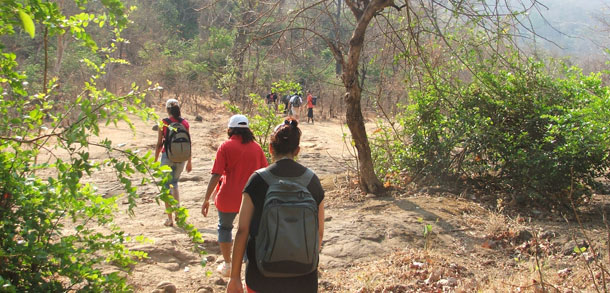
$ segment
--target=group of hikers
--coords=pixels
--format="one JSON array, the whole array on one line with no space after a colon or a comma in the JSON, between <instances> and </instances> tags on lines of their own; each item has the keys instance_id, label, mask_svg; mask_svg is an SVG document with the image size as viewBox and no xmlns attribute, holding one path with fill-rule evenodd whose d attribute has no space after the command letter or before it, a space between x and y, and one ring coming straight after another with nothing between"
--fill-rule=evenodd
<instances>
[{"instance_id":1,"label":"group of hikers","mask_svg":"<svg viewBox=\"0 0 610 293\"><path fill-rule=\"evenodd\" d=\"M273 108L277 111L279 103L280 101L284 106L283 113L289 117L299 120L299 115L302 114L300 109L303 104L303 99L299 93L297 92L283 96L279 101L278 96L274 91L272 91L266 95L265 101L268 106ZM313 110L317 103L317 97L313 96L311 92L307 91L306 101L307 117L307 123L314 123L314 114Z\"/></svg>"},{"instance_id":2,"label":"group of hikers","mask_svg":"<svg viewBox=\"0 0 610 293\"><path fill-rule=\"evenodd\" d=\"M202 216L207 217L212 199L218 213L218 241L223 259L217 270L222 276L230 277L226 292L317 292L318 280L317 268L324 229L324 192L319 179L311 170L295 161L295 157L299 154L301 134L297 119L291 115L275 128L271 134L269 151L272 157L272 164L268 165L264 152L253 136L246 115L235 115L230 118L227 128L228 139L220 145L217 151L201 210ZM161 164L171 167L171 179L166 185L174 199L179 202L178 181L185 166L188 173L192 170L189 124L181 115L179 101L170 98L166 103L168 118L162 119L163 127L159 127L155 156L156 161L161 153ZM246 266L244 288L241 278L241 267L245 260ZM238 215L237 230L234 242L232 238L233 223ZM165 226L173 226L172 212L168 212Z\"/></svg>"}]
</instances>

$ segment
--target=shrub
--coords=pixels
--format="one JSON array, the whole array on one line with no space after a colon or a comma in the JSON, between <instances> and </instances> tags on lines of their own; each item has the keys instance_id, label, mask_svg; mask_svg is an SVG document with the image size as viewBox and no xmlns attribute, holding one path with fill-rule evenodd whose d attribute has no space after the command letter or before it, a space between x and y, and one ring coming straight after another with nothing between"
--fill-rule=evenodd
<instances>
[{"instance_id":1,"label":"shrub","mask_svg":"<svg viewBox=\"0 0 610 293\"><path fill-rule=\"evenodd\" d=\"M111 62L122 62L106 56L97 62L84 58L83 62L93 74L83 87L80 96L56 102L52 99L63 96L54 78L46 84L47 92L28 93L26 76L17 73L16 54L0 51L0 168L0 287L2 292L48 292L71 291L117 292L130 290L120 272L103 273L100 264L113 264L122 271L127 271L136 260L147 256L143 253L128 250L124 244L143 238L125 235L113 222L119 196L105 197L85 179L101 172L113 172L124 190L131 214L138 195L132 179L144 184L153 182L161 186L169 180L168 168L160 165L149 152L142 154L100 138L100 124L125 122L135 131L129 113L145 119L156 117L152 110L143 106L145 93L156 88L141 90L134 84L129 95L119 96L97 86L97 81L104 76L104 70ZM33 23L38 22L47 27L50 35L64 33L56 24L60 22L70 27L68 31L95 55L112 52L115 44L108 48L99 48L87 32L85 22L64 22L56 3L31 0L22 5L14 1L7 2L0 14L0 31L5 33L13 31L13 11L20 11L24 28L34 37ZM101 27L106 23L117 36L127 22L122 3L117 0L102 1L107 13L74 15L96 23ZM177 223L188 231L194 241L201 241L200 235L192 225L186 224L186 209L173 207L178 211ZM108 154L107 158L97 161L90 158L89 147L100 147ZM159 187L161 200L175 203L168 190Z\"/></svg>"},{"instance_id":2,"label":"shrub","mask_svg":"<svg viewBox=\"0 0 610 293\"><path fill-rule=\"evenodd\" d=\"M517 199L538 199L555 202L568 203L572 192L577 203L597 187L596 178L602 175L608 166L608 155L610 150L608 125L610 88L602 86L600 74L583 75L578 68L562 68L561 77L553 77L541 63L530 61L524 66L518 67L514 70L494 70L479 68L473 81L456 90L432 85L425 91L416 91L411 93L414 104L404 108L404 113L399 114L394 128L382 125L374 140L378 171L389 170L394 173L406 170L412 175L439 181L469 179L483 187L498 187L511 193Z\"/></svg>"}]
</instances>

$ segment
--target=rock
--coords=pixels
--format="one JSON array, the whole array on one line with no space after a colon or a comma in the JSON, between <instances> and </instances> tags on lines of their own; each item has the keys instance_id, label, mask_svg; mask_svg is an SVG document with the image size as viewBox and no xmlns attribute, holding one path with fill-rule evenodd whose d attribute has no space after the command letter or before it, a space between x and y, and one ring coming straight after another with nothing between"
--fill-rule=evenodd
<instances>
[{"instance_id":1,"label":"rock","mask_svg":"<svg viewBox=\"0 0 610 293\"><path fill-rule=\"evenodd\" d=\"M533 237L533 236L529 231L525 230L521 230L515 235L515 239L517 243L523 243L528 241L532 239Z\"/></svg>"},{"instance_id":2,"label":"rock","mask_svg":"<svg viewBox=\"0 0 610 293\"><path fill-rule=\"evenodd\" d=\"M375 194L371 193L367 193L365 197L370 199L371 198L376 198L377 196Z\"/></svg>"},{"instance_id":3,"label":"rock","mask_svg":"<svg viewBox=\"0 0 610 293\"><path fill-rule=\"evenodd\" d=\"M588 243L584 240L578 243L572 240L564 244L562 249L563 255L571 255L576 252L574 250L576 247L581 248L585 247L584 248L588 249L589 247Z\"/></svg>"},{"instance_id":4,"label":"rock","mask_svg":"<svg viewBox=\"0 0 610 293\"><path fill-rule=\"evenodd\" d=\"M158 131L159 128L158 125L154 125L152 128L153 131Z\"/></svg>"},{"instance_id":5,"label":"rock","mask_svg":"<svg viewBox=\"0 0 610 293\"><path fill-rule=\"evenodd\" d=\"M157 285L155 290L153 290L153 293L176 293L177 291L176 286L170 282L168 281L162 281Z\"/></svg>"},{"instance_id":6,"label":"rock","mask_svg":"<svg viewBox=\"0 0 610 293\"><path fill-rule=\"evenodd\" d=\"M481 246L484 248L490 249L494 249L497 248L497 242L493 240L488 240L490 239L486 240L485 240L483 244Z\"/></svg>"},{"instance_id":7,"label":"rock","mask_svg":"<svg viewBox=\"0 0 610 293\"><path fill-rule=\"evenodd\" d=\"M426 284L431 284L436 282L440 280L442 276L442 269L440 268L436 268L434 269L433 269L429 276L425 281Z\"/></svg>"},{"instance_id":8,"label":"rock","mask_svg":"<svg viewBox=\"0 0 610 293\"><path fill-rule=\"evenodd\" d=\"M584 256L586 261L590 263L594 261L596 258L595 254L591 253L593 252L586 251L588 252L584 252L583 255Z\"/></svg>"},{"instance_id":9,"label":"rock","mask_svg":"<svg viewBox=\"0 0 610 293\"><path fill-rule=\"evenodd\" d=\"M208 255L206 258L207 263L214 263L216 261L216 257L212 255Z\"/></svg>"},{"instance_id":10,"label":"rock","mask_svg":"<svg viewBox=\"0 0 610 293\"><path fill-rule=\"evenodd\" d=\"M559 235L558 233L551 231L545 231L541 233L540 236L541 239L549 239L558 237Z\"/></svg>"},{"instance_id":11,"label":"rock","mask_svg":"<svg viewBox=\"0 0 610 293\"><path fill-rule=\"evenodd\" d=\"M411 263L410 268L415 269L420 269L424 268L425 264L420 262L415 261Z\"/></svg>"},{"instance_id":12,"label":"rock","mask_svg":"<svg viewBox=\"0 0 610 293\"><path fill-rule=\"evenodd\" d=\"M201 287L195 292L200 293L212 293L214 292L213 288L209 287Z\"/></svg>"},{"instance_id":13,"label":"rock","mask_svg":"<svg viewBox=\"0 0 610 293\"><path fill-rule=\"evenodd\" d=\"M572 269L570 268L564 268L566 269L562 269L557 272L559 276L564 277L568 275L572 272Z\"/></svg>"},{"instance_id":14,"label":"rock","mask_svg":"<svg viewBox=\"0 0 610 293\"><path fill-rule=\"evenodd\" d=\"M450 277L446 279L442 279L437 282L437 285L444 287L446 286L450 287L454 287L458 285L457 279L452 277Z\"/></svg>"},{"instance_id":15,"label":"rock","mask_svg":"<svg viewBox=\"0 0 610 293\"><path fill-rule=\"evenodd\" d=\"M204 121L203 120L203 117L200 115L196 115L195 120L195 121L200 122Z\"/></svg>"},{"instance_id":16,"label":"rock","mask_svg":"<svg viewBox=\"0 0 610 293\"><path fill-rule=\"evenodd\" d=\"M222 278L220 278L216 280L215 283L217 285L223 286L227 285L227 281Z\"/></svg>"}]
</instances>

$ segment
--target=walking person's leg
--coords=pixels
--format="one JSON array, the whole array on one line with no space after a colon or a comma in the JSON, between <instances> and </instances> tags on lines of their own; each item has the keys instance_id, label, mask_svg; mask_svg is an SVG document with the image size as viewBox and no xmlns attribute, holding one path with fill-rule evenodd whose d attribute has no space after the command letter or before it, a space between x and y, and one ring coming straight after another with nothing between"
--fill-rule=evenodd
<instances>
[{"instance_id":1,"label":"walking person's leg","mask_svg":"<svg viewBox=\"0 0 610 293\"><path fill-rule=\"evenodd\" d=\"M221 275L227 277L230 273L231 256L232 242L232 236L233 222L237 214L238 213L226 213L218 211L219 220L218 229L218 239L219 245L223 259L223 263L219 265L218 270Z\"/></svg>"},{"instance_id":2,"label":"walking person's leg","mask_svg":"<svg viewBox=\"0 0 610 293\"><path fill-rule=\"evenodd\" d=\"M171 176L172 177L166 185L166 186L170 191L170 195L177 201L179 207L180 198L179 193L178 182L181 174L184 169L185 163L174 163L168 160L167 154L163 153L161 160L161 164L169 166L172 169ZM167 226L173 226L174 222L171 211L167 213L168 218L163 225ZM165 202L165 206L166 210L170 209L171 205L167 202Z\"/></svg>"}]
</instances>

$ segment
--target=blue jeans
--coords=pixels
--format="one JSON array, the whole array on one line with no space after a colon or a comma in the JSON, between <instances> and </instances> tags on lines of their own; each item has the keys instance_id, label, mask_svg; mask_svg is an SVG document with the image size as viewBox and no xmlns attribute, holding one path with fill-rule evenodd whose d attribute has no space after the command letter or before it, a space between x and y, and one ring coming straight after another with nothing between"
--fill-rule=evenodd
<instances>
[{"instance_id":1,"label":"blue jeans","mask_svg":"<svg viewBox=\"0 0 610 293\"><path fill-rule=\"evenodd\" d=\"M186 162L177 163L170 161L166 153L164 151L162 154L161 161L161 165L165 165L169 166L172 170L170 182L166 183L165 187L169 189L171 184L177 191L178 187L178 181L182 172L183 172Z\"/></svg>"},{"instance_id":2,"label":"blue jeans","mask_svg":"<svg viewBox=\"0 0 610 293\"><path fill-rule=\"evenodd\" d=\"M221 243L232 242L232 236L233 222L237 214L238 213L226 213L218 211L219 220L218 229L218 242Z\"/></svg>"}]
</instances>

